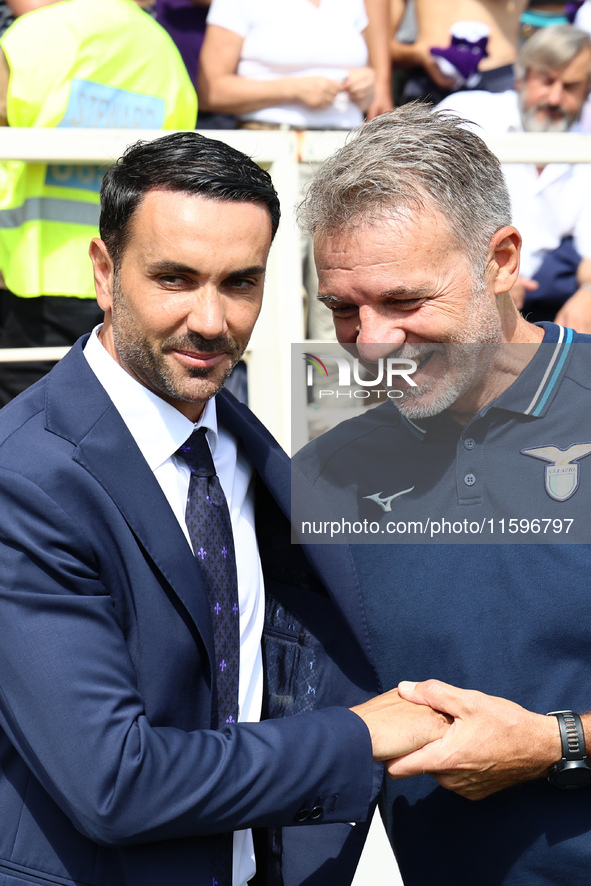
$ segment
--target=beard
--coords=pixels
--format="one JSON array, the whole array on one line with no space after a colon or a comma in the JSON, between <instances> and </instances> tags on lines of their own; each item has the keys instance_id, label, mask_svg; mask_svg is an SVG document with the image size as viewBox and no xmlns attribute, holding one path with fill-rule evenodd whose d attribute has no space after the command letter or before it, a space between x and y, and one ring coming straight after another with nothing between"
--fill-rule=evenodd
<instances>
[{"instance_id":1,"label":"beard","mask_svg":"<svg viewBox=\"0 0 591 886\"><path fill-rule=\"evenodd\" d=\"M497 350L497 346L502 340L502 329L500 315L482 287L473 291L469 309L470 313L461 331L437 343L403 345L396 353L396 357L416 360L419 364L417 386L406 389L404 398L396 401L397 407L403 416L410 419L423 419L438 415L456 404L474 389L480 386L489 372Z\"/></svg>"},{"instance_id":2,"label":"beard","mask_svg":"<svg viewBox=\"0 0 591 886\"><path fill-rule=\"evenodd\" d=\"M155 343L142 335L121 288L119 274L115 274L113 286L113 339L122 362L143 385L167 400L194 403L205 402L217 393L224 385L244 351L231 336L219 336L213 339L208 339L195 332L172 336ZM181 369L166 357L174 351L186 351L204 354L224 352L229 359L225 369L218 367L194 367ZM195 382L202 380L201 385Z\"/></svg>"},{"instance_id":3,"label":"beard","mask_svg":"<svg viewBox=\"0 0 591 886\"><path fill-rule=\"evenodd\" d=\"M519 94L519 108L521 120L524 131L535 133L556 133L569 131L572 126L580 118L580 114L567 113L560 108L544 103L539 103L529 108L525 108L525 102L522 94ZM548 116L539 117L539 112L543 112ZM554 119L557 114L558 118Z\"/></svg>"}]
</instances>

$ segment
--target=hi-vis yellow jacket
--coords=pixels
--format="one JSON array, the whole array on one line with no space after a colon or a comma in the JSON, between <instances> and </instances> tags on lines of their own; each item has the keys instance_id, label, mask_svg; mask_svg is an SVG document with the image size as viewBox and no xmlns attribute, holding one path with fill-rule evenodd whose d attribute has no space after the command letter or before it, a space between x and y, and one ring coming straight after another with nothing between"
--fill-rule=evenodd
<instances>
[{"instance_id":1,"label":"hi-vis yellow jacket","mask_svg":"<svg viewBox=\"0 0 591 886\"><path fill-rule=\"evenodd\" d=\"M64 0L18 18L0 41L11 71L7 100L8 124L13 127L61 127L194 129L196 121L197 97L181 57L168 34L132 0ZM8 289L20 296L57 295L95 297L88 248L91 237L98 235L99 191L105 168L95 166L30 164L19 161L0 162L0 269Z\"/></svg>"}]
</instances>

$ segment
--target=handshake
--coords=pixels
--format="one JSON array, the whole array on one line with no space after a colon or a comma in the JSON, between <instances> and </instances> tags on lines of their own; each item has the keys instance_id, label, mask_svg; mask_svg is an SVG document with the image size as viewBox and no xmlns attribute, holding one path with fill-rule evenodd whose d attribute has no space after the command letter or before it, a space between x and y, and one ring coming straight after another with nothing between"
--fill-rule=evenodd
<instances>
[{"instance_id":1,"label":"handshake","mask_svg":"<svg viewBox=\"0 0 591 886\"><path fill-rule=\"evenodd\" d=\"M395 779L426 773L434 777L442 786L470 799L476 800L521 782L546 776L551 765L561 758L561 739L556 719L529 711L509 700L455 687L436 680L429 680L421 683L401 682L398 687L351 709L365 721L370 734L374 759L383 762L390 776ZM591 726L591 715L584 715L584 727Z\"/></svg>"}]
</instances>

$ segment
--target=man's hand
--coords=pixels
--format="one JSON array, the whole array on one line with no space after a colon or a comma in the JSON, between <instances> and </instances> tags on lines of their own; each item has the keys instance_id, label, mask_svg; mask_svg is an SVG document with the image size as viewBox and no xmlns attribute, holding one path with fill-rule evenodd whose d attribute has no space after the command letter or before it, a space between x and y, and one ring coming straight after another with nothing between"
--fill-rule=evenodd
<instances>
[{"instance_id":1,"label":"man's hand","mask_svg":"<svg viewBox=\"0 0 591 886\"><path fill-rule=\"evenodd\" d=\"M386 765L390 776L396 779L427 772L443 786L469 799L480 799L517 783L545 776L550 766L561 757L561 744L559 731L555 718L533 713L510 701L475 691L463 690L435 680L415 684L404 682L398 686L400 695L416 704L424 704L445 712L453 719L453 723L440 739L400 759L391 761Z\"/></svg>"},{"instance_id":2,"label":"man's hand","mask_svg":"<svg viewBox=\"0 0 591 886\"><path fill-rule=\"evenodd\" d=\"M372 743L374 760L384 761L410 753L430 742L442 737L449 727L450 718L421 703L415 704L402 700L396 688L351 709L363 719L370 732Z\"/></svg>"},{"instance_id":3,"label":"man's hand","mask_svg":"<svg viewBox=\"0 0 591 886\"><path fill-rule=\"evenodd\" d=\"M591 334L591 289L586 286L577 290L562 306L554 319L557 324L575 329L579 333Z\"/></svg>"}]
</instances>

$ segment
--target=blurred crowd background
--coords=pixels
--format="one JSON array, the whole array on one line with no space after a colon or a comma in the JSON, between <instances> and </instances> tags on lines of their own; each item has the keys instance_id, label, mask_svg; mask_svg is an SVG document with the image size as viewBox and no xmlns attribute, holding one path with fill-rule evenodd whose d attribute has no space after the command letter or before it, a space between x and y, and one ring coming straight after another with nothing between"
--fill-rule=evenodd
<instances>
[{"instance_id":1,"label":"blurred crowd background","mask_svg":"<svg viewBox=\"0 0 591 886\"><path fill-rule=\"evenodd\" d=\"M97 127L219 130L240 129L349 130L403 103L420 100L462 116L486 136L515 132L587 133L591 132L591 0L564 3L539 0L257 0L0 0L0 127ZM0 162L0 348L68 345L100 321L87 253L89 239L97 233L98 197L103 170L95 167L31 164L17 160ZM522 275L512 294L521 311L531 320L552 320L591 333L591 165L547 164L507 164L506 169L515 222L523 237ZM314 269L308 245L302 244L302 282L308 297L308 337L331 339L330 312L316 306ZM0 363L0 407L46 372L51 363ZM302 189L311 170L302 168Z\"/></svg>"}]
</instances>

